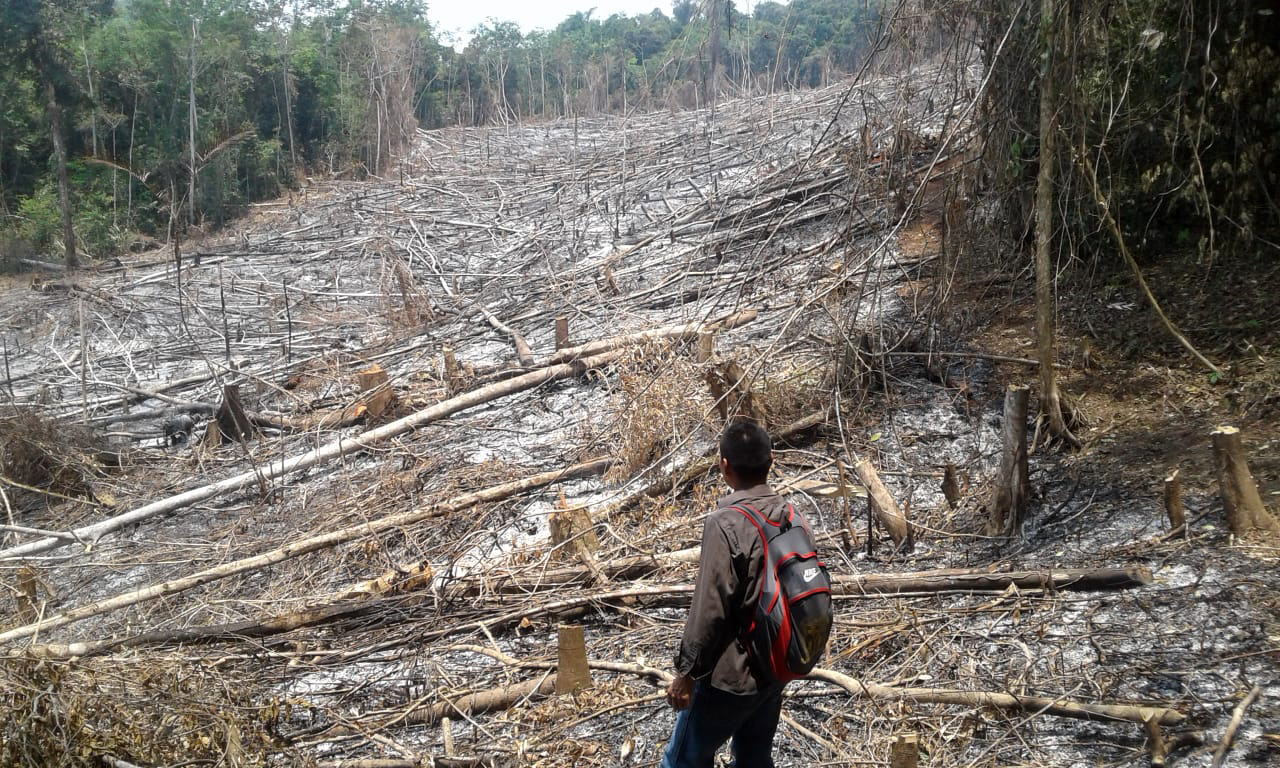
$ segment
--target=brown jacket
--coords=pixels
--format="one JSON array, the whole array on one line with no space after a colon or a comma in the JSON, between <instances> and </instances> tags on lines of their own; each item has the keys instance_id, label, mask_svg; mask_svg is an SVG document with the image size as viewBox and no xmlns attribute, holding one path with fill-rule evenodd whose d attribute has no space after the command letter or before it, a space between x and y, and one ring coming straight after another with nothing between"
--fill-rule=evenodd
<instances>
[{"instance_id":1,"label":"brown jacket","mask_svg":"<svg viewBox=\"0 0 1280 768\"><path fill-rule=\"evenodd\" d=\"M716 510L707 517L704 526L699 570L689 615L675 663L675 673L700 679L710 675L713 687L729 692L747 694L756 692L760 684L749 669L747 656L737 639L750 622L760 588L764 549L759 533L743 514L729 508L743 502L753 506L771 520L780 523L787 513L787 502L763 483L731 494L718 501ZM795 520L808 527L797 511Z\"/></svg>"}]
</instances>

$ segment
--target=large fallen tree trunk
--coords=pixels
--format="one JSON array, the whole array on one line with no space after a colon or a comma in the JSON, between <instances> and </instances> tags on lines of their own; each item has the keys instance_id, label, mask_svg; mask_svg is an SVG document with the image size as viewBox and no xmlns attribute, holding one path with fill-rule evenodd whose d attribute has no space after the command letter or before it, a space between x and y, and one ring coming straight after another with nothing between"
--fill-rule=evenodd
<instances>
[{"instance_id":1,"label":"large fallen tree trunk","mask_svg":"<svg viewBox=\"0 0 1280 768\"><path fill-rule=\"evenodd\" d=\"M1070 591L1087 591L1131 588L1151 584L1151 571L1143 567L1120 569L1055 569L998 573L991 573L974 570L940 570L894 574L838 575L833 579L835 594L880 594L884 595L952 591L981 591L1004 590L1011 586L1021 589L1038 589Z\"/></svg>"},{"instance_id":2,"label":"large fallen tree trunk","mask_svg":"<svg viewBox=\"0 0 1280 768\"><path fill-rule=\"evenodd\" d=\"M226 624L147 632L132 636L95 641L32 646L23 650L28 655L51 658L96 655L126 648L166 645L239 641L262 638L384 610L404 611L436 598L421 581L418 594L335 599L291 612ZM948 592L1000 592L1009 588L1086 591L1132 588L1150 584L1151 574L1145 567L1122 569L1059 569L998 573L981 571L945 570L892 574L836 575L832 592L845 597ZM471 599L488 595L529 596L588 584L594 575L588 567L569 567L540 572L533 580L487 571L483 578L455 581L442 588L438 597L447 600ZM490 632L537 613L572 611L594 601L605 603L642 597L682 605L688 585L683 589L646 587L582 596L536 608L522 608L483 622L474 622L434 633L443 635L476 628L482 623ZM613 580L642 578L668 566L698 562L699 547L651 556L638 556L601 563L599 568Z\"/></svg>"},{"instance_id":3,"label":"large fallen tree trunk","mask_svg":"<svg viewBox=\"0 0 1280 768\"><path fill-rule=\"evenodd\" d=\"M1143 724L1154 721L1162 725L1178 725L1185 721L1185 715L1171 708L1079 702L1062 699L978 691L962 691L922 688L901 688L866 682L841 673L826 669L814 669L807 678L832 683L854 695L883 700L906 700L923 703L946 704L974 707L985 706L1088 720L1118 720Z\"/></svg>"},{"instance_id":4,"label":"large fallen tree trunk","mask_svg":"<svg viewBox=\"0 0 1280 768\"><path fill-rule=\"evenodd\" d=\"M437 506L425 506L406 513L390 516L356 526L306 538L267 552L214 567L185 577L156 584L89 604L0 634L0 643L8 643L87 618L186 590L230 576L259 569L314 551L430 518L452 513L480 503L502 499L523 491L566 479L602 472L612 463L612 459L599 459L571 467L555 470L457 497ZM75 643L68 646L49 646L63 649L53 655L81 655L89 650L92 644Z\"/></svg>"}]
</instances>

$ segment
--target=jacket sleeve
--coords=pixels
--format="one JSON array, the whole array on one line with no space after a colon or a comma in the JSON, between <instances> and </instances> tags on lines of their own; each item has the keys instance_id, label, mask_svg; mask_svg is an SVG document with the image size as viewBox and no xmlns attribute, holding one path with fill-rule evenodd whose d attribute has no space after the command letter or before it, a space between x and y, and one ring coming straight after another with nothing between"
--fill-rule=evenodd
<instances>
[{"instance_id":1,"label":"jacket sleeve","mask_svg":"<svg viewBox=\"0 0 1280 768\"><path fill-rule=\"evenodd\" d=\"M700 563L689 615L674 666L676 674L699 678L709 675L728 646L734 640L739 629L734 623L734 606L740 602L741 579L738 570L738 557L729 532L723 527L720 515L711 514L704 525Z\"/></svg>"}]
</instances>

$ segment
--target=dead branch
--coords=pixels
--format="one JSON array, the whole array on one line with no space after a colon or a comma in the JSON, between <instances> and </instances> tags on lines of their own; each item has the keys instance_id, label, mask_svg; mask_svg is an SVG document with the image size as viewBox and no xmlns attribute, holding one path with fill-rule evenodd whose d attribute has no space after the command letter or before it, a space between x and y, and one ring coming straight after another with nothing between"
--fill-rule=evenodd
<instances>
[{"instance_id":1,"label":"dead branch","mask_svg":"<svg viewBox=\"0 0 1280 768\"><path fill-rule=\"evenodd\" d=\"M1211 768L1220 768L1234 741L1235 735L1243 720L1244 714L1248 709L1260 696L1263 688L1255 685L1244 699L1234 708L1231 719L1226 728L1221 742L1215 752Z\"/></svg>"},{"instance_id":2,"label":"dead branch","mask_svg":"<svg viewBox=\"0 0 1280 768\"><path fill-rule=\"evenodd\" d=\"M1141 724L1152 720L1164 725L1179 725L1187 718L1179 711L1168 708L1082 702L1034 696L1023 696L1003 693L921 688L900 688L865 682L844 674L826 669L815 669L807 678L833 683L854 695L874 699L976 707L984 706L1087 720L1120 720Z\"/></svg>"},{"instance_id":3,"label":"dead branch","mask_svg":"<svg viewBox=\"0 0 1280 768\"><path fill-rule=\"evenodd\" d=\"M530 347L522 335L503 323L491 312L481 305L480 310L489 324L497 330L511 337L520 363L525 368L532 368L535 363Z\"/></svg>"}]
</instances>

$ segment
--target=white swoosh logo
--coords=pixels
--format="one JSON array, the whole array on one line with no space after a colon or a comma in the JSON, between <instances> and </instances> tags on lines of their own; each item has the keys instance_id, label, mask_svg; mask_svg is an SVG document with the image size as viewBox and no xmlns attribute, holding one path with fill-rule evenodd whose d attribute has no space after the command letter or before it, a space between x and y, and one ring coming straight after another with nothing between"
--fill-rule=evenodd
<instances>
[{"instance_id":1,"label":"white swoosh logo","mask_svg":"<svg viewBox=\"0 0 1280 768\"><path fill-rule=\"evenodd\" d=\"M803 574L803 579L806 583L811 582L815 578L816 578L819 572L818 568L814 567L805 570Z\"/></svg>"}]
</instances>

